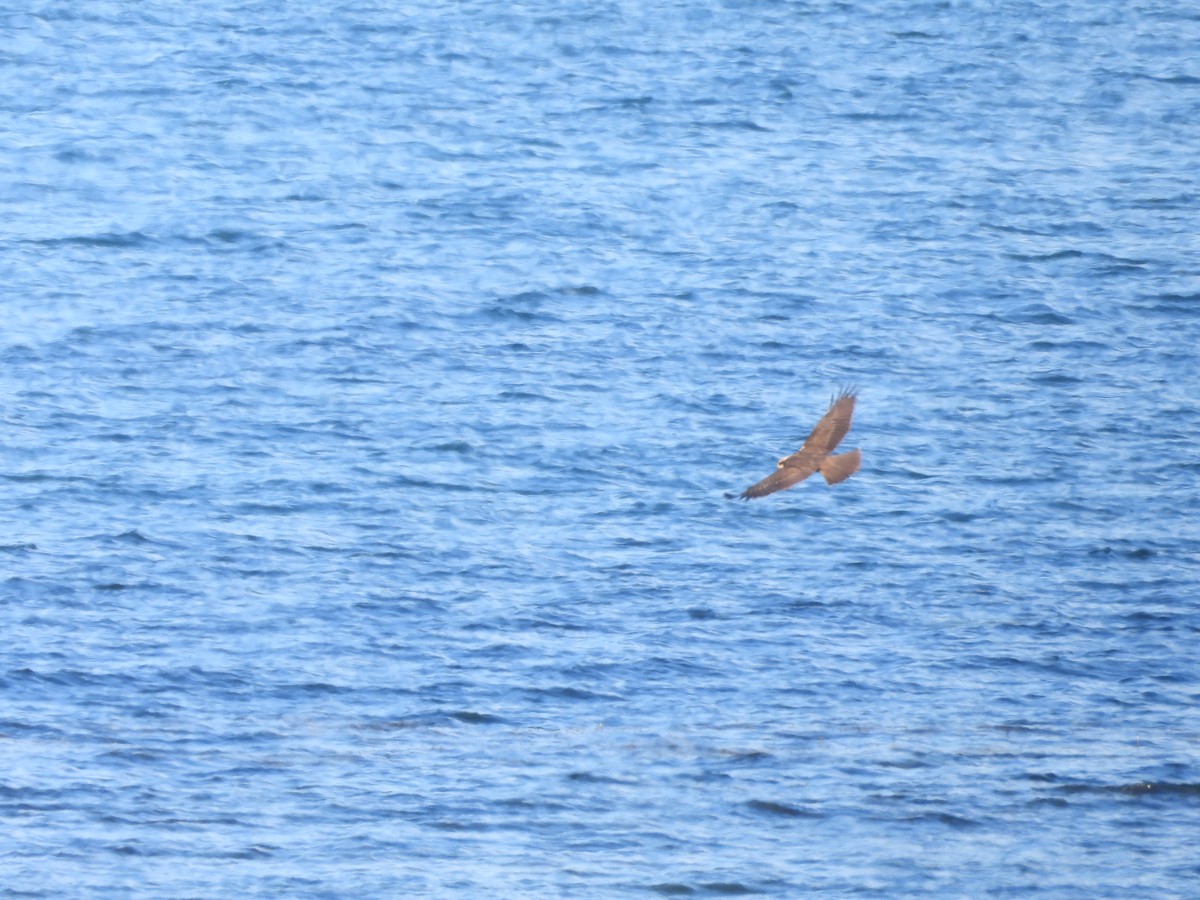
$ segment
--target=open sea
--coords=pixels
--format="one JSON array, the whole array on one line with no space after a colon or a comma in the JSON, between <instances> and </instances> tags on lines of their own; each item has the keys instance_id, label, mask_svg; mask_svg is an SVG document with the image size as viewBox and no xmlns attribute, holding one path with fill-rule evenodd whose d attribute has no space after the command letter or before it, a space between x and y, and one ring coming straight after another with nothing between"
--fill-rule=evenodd
<instances>
[{"instance_id":1,"label":"open sea","mask_svg":"<svg viewBox=\"0 0 1200 900\"><path fill-rule=\"evenodd\" d=\"M1189 898L1200 893L1200 6L1183 0L1004 2L763 0L360 2L33 0L0 11L0 753L0 898L386 898L922 897ZM861 389L847 448L862 448L863 471L833 488L819 478L751 503L733 499L799 445L842 385Z\"/></svg>"}]
</instances>

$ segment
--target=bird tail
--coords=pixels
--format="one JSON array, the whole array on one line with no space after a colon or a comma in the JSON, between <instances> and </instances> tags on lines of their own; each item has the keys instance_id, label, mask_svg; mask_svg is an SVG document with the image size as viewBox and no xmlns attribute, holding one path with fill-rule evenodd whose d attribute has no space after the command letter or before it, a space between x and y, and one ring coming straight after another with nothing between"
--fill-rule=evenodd
<instances>
[{"instance_id":1,"label":"bird tail","mask_svg":"<svg viewBox=\"0 0 1200 900\"><path fill-rule=\"evenodd\" d=\"M830 455L825 457L820 466L819 470L829 486L842 482L858 471L861 465L861 450L857 449L838 455Z\"/></svg>"}]
</instances>

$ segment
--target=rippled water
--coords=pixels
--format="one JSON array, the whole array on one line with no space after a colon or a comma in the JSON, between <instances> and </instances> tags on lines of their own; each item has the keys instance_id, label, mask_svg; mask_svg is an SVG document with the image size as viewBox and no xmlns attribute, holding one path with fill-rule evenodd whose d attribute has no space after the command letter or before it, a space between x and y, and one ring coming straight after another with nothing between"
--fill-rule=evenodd
<instances>
[{"instance_id":1,"label":"rippled water","mask_svg":"<svg viewBox=\"0 0 1200 900\"><path fill-rule=\"evenodd\" d=\"M0 334L0 501L3 511L0 673L0 896L363 896L1187 896L1195 891L1200 801L1198 454L1200 15L1178 3L938 4L726 3L349 5L47 3L5 14L0 269L6 300ZM833 489L817 479L751 504L730 500L798 446L839 384L862 388L850 446L863 448L864 471Z\"/></svg>"}]
</instances>

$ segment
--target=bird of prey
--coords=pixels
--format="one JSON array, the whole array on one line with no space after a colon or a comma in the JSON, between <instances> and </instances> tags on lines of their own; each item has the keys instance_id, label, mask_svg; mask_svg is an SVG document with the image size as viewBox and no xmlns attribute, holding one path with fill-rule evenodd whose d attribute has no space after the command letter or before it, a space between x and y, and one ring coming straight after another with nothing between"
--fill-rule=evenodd
<instances>
[{"instance_id":1,"label":"bird of prey","mask_svg":"<svg viewBox=\"0 0 1200 900\"><path fill-rule=\"evenodd\" d=\"M803 481L819 470L829 485L841 483L859 470L861 463L861 451L857 449L838 455L831 455L850 429L857 395L856 388L846 388L834 397L828 410L814 428L798 451L779 460L774 473L748 488L740 495L740 499L749 500L789 488Z\"/></svg>"}]
</instances>

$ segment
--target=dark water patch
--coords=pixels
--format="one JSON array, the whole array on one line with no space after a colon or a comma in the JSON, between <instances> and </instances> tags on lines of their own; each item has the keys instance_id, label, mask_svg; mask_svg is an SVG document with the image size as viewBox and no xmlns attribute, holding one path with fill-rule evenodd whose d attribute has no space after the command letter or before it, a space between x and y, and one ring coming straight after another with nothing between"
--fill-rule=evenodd
<instances>
[{"instance_id":1,"label":"dark water patch","mask_svg":"<svg viewBox=\"0 0 1200 900\"><path fill-rule=\"evenodd\" d=\"M1141 209L1157 211L1165 211L1194 208L1197 195L1185 192L1168 196L1150 196L1129 198L1114 202L1114 207L1121 209Z\"/></svg>"},{"instance_id":2,"label":"dark water patch","mask_svg":"<svg viewBox=\"0 0 1200 900\"><path fill-rule=\"evenodd\" d=\"M1093 261L1092 271L1097 278L1118 278L1133 274L1145 272L1152 267L1151 261L1135 260L1126 260L1100 256Z\"/></svg>"},{"instance_id":3,"label":"dark water patch","mask_svg":"<svg viewBox=\"0 0 1200 900\"><path fill-rule=\"evenodd\" d=\"M1183 617L1179 612L1155 612L1144 610L1137 610L1127 614L1123 619L1132 627L1142 628L1150 626L1157 627L1170 631L1180 627Z\"/></svg>"},{"instance_id":4,"label":"dark water patch","mask_svg":"<svg viewBox=\"0 0 1200 900\"><path fill-rule=\"evenodd\" d=\"M253 685L253 674L248 672L244 673L203 668L199 666L190 666L184 668L167 670L158 675L162 680L179 689L186 690L201 690L208 688L235 690Z\"/></svg>"},{"instance_id":5,"label":"dark water patch","mask_svg":"<svg viewBox=\"0 0 1200 900\"><path fill-rule=\"evenodd\" d=\"M334 695L350 693L355 689L346 686L318 681L304 682L278 685L271 690L275 693L286 696L298 693L304 695Z\"/></svg>"},{"instance_id":6,"label":"dark water patch","mask_svg":"<svg viewBox=\"0 0 1200 900\"><path fill-rule=\"evenodd\" d=\"M135 679L130 675L115 673L104 673L65 668L40 671L27 667L8 672L9 680L14 684L25 684L30 685L43 684L69 688L117 688L131 684Z\"/></svg>"},{"instance_id":7,"label":"dark water patch","mask_svg":"<svg viewBox=\"0 0 1200 900\"><path fill-rule=\"evenodd\" d=\"M354 727L364 730L387 732L403 732L433 728L437 727L442 720L442 716L419 716L415 717L391 719L383 721L362 723Z\"/></svg>"},{"instance_id":8,"label":"dark water patch","mask_svg":"<svg viewBox=\"0 0 1200 900\"><path fill-rule=\"evenodd\" d=\"M739 896L760 894L764 891L739 882L707 882L700 885L703 891L722 896Z\"/></svg>"},{"instance_id":9,"label":"dark water patch","mask_svg":"<svg viewBox=\"0 0 1200 900\"><path fill-rule=\"evenodd\" d=\"M112 536L101 536L101 540L117 544L125 544L137 546L159 545L160 543L164 543L151 538L138 529L135 528L124 531Z\"/></svg>"},{"instance_id":10,"label":"dark water patch","mask_svg":"<svg viewBox=\"0 0 1200 900\"><path fill-rule=\"evenodd\" d=\"M1136 782L1117 786L1114 790L1118 793L1137 796L1153 795L1158 796L1175 796L1183 798L1200 798L1200 783Z\"/></svg>"},{"instance_id":11,"label":"dark water patch","mask_svg":"<svg viewBox=\"0 0 1200 900\"><path fill-rule=\"evenodd\" d=\"M1147 315L1154 315L1175 317L1180 316L1191 317L1200 315L1200 293L1163 293L1147 298L1150 302L1142 302L1134 304L1133 308L1137 311Z\"/></svg>"},{"instance_id":12,"label":"dark water patch","mask_svg":"<svg viewBox=\"0 0 1200 900\"><path fill-rule=\"evenodd\" d=\"M229 228L220 228L207 233L203 239L208 245L217 248L236 248L247 249L259 252L266 250L280 250L286 248L286 244L282 241L254 231Z\"/></svg>"},{"instance_id":13,"label":"dark water patch","mask_svg":"<svg viewBox=\"0 0 1200 900\"><path fill-rule=\"evenodd\" d=\"M975 521L981 518L990 518L990 515L979 513L959 510L957 511L947 511L939 517L945 521L959 524L963 524Z\"/></svg>"},{"instance_id":14,"label":"dark water patch","mask_svg":"<svg viewBox=\"0 0 1200 900\"><path fill-rule=\"evenodd\" d=\"M1127 559L1142 560L1150 559L1158 555L1155 549L1144 546L1114 546L1105 544L1089 548L1086 552L1088 556L1101 558L1108 557L1122 557Z\"/></svg>"},{"instance_id":15,"label":"dark water patch","mask_svg":"<svg viewBox=\"0 0 1200 900\"><path fill-rule=\"evenodd\" d=\"M1057 387L1061 387L1073 385L1080 383L1082 379L1075 376L1060 372L1048 372L1035 375L1029 380L1034 383Z\"/></svg>"},{"instance_id":16,"label":"dark water patch","mask_svg":"<svg viewBox=\"0 0 1200 900\"><path fill-rule=\"evenodd\" d=\"M1200 798L1200 783L1187 783L1153 782L1146 781L1115 784L1067 783L1057 784L1055 789L1065 794L1093 794L1138 797L1151 797L1178 798L1190 800Z\"/></svg>"},{"instance_id":17,"label":"dark water patch","mask_svg":"<svg viewBox=\"0 0 1200 900\"><path fill-rule=\"evenodd\" d=\"M886 760L880 761L879 766L886 768L893 768L901 770L912 770L930 767L934 764L932 760L915 757L895 760Z\"/></svg>"},{"instance_id":18,"label":"dark water patch","mask_svg":"<svg viewBox=\"0 0 1200 900\"><path fill-rule=\"evenodd\" d=\"M1023 226L1007 223L985 222L980 226L986 230L993 231L1004 234L1011 234L1026 237L1043 237L1048 233L1039 227Z\"/></svg>"},{"instance_id":19,"label":"dark water patch","mask_svg":"<svg viewBox=\"0 0 1200 900\"><path fill-rule=\"evenodd\" d=\"M557 288L555 292L564 297L583 297L588 298L599 297L604 293L603 289L595 285L587 284L579 284L575 285L570 285Z\"/></svg>"},{"instance_id":20,"label":"dark water patch","mask_svg":"<svg viewBox=\"0 0 1200 900\"><path fill-rule=\"evenodd\" d=\"M988 726L1007 735L1021 735L1026 734L1037 735L1041 734L1050 735L1061 733L1061 728L1040 723L1035 723L1016 721L1010 721Z\"/></svg>"},{"instance_id":21,"label":"dark water patch","mask_svg":"<svg viewBox=\"0 0 1200 900\"><path fill-rule=\"evenodd\" d=\"M744 805L751 811L768 815L787 818L823 818L823 814L800 807L771 801L751 800Z\"/></svg>"},{"instance_id":22,"label":"dark water patch","mask_svg":"<svg viewBox=\"0 0 1200 900\"><path fill-rule=\"evenodd\" d=\"M694 123L697 127L708 129L727 129L751 132L769 132L774 130L751 120L736 118L731 119L707 120Z\"/></svg>"},{"instance_id":23,"label":"dark water patch","mask_svg":"<svg viewBox=\"0 0 1200 900\"><path fill-rule=\"evenodd\" d=\"M459 440L431 445L427 449L439 452L455 453L465 455L474 452L476 448L467 441Z\"/></svg>"},{"instance_id":24,"label":"dark water patch","mask_svg":"<svg viewBox=\"0 0 1200 900\"><path fill-rule=\"evenodd\" d=\"M1043 325L1059 325L1063 326L1073 324L1073 320L1066 315L1053 309L1045 304L1036 303L1023 306L999 317L1004 321L1012 323Z\"/></svg>"},{"instance_id":25,"label":"dark water patch","mask_svg":"<svg viewBox=\"0 0 1200 900\"><path fill-rule=\"evenodd\" d=\"M560 700L589 703L599 701L618 701L622 698L616 694L594 691L572 686L564 686L560 687L536 689L526 689L525 693L535 704L551 703Z\"/></svg>"},{"instance_id":26,"label":"dark water patch","mask_svg":"<svg viewBox=\"0 0 1200 900\"><path fill-rule=\"evenodd\" d=\"M611 541L615 547L629 549L656 549L665 550L678 547L682 544L679 539L670 537L654 537L648 538L629 536L620 536ZM666 509L654 509L646 511L650 514L665 513ZM666 506L669 510L670 504L660 504Z\"/></svg>"},{"instance_id":27,"label":"dark water patch","mask_svg":"<svg viewBox=\"0 0 1200 900\"><path fill-rule=\"evenodd\" d=\"M786 217L794 214L800 212L801 208L799 204L785 200L767 202L762 207L779 217Z\"/></svg>"},{"instance_id":28,"label":"dark water patch","mask_svg":"<svg viewBox=\"0 0 1200 900\"><path fill-rule=\"evenodd\" d=\"M247 848L235 850L231 850L218 855L223 858L245 861L265 860L275 856L281 848L262 845L255 845Z\"/></svg>"},{"instance_id":29,"label":"dark water patch","mask_svg":"<svg viewBox=\"0 0 1200 900\"><path fill-rule=\"evenodd\" d=\"M1143 72L1138 72L1129 74L1130 79L1142 79L1164 84L1187 86L1193 86L1200 85L1200 76L1194 76L1185 74L1167 75L1154 75Z\"/></svg>"},{"instance_id":30,"label":"dark water patch","mask_svg":"<svg viewBox=\"0 0 1200 900\"><path fill-rule=\"evenodd\" d=\"M150 750L143 747L127 747L123 748L114 748L103 753L100 757L138 765L151 765L170 758L167 753Z\"/></svg>"},{"instance_id":31,"label":"dark water patch","mask_svg":"<svg viewBox=\"0 0 1200 900\"><path fill-rule=\"evenodd\" d=\"M835 118L857 123L898 123L912 120L916 118L914 113L909 112L859 111L836 113Z\"/></svg>"},{"instance_id":32,"label":"dark water patch","mask_svg":"<svg viewBox=\"0 0 1200 900\"><path fill-rule=\"evenodd\" d=\"M439 481L398 474L388 478L391 485L406 488L421 488L430 489L436 492L479 492L490 493L491 490L476 483L466 483ZM534 493L545 493L544 489Z\"/></svg>"},{"instance_id":33,"label":"dark water patch","mask_svg":"<svg viewBox=\"0 0 1200 900\"><path fill-rule=\"evenodd\" d=\"M238 516L252 516L256 515L277 516L288 516L294 514L301 508L301 504L290 503L258 502L239 502L233 509L233 513Z\"/></svg>"},{"instance_id":34,"label":"dark water patch","mask_svg":"<svg viewBox=\"0 0 1200 900\"><path fill-rule=\"evenodd\" d=\"M312 203L327 202L331 197L323 193L308 191L292 192L283 196L283 200L287 202Z\"/></svg>"},{"instance_id":35,"label":"dark water patch","mask_svg":"<svg viewBox=\"0 0 1200 900\"><path fill-rule=\"evenodd\" d=\"M1068 799L1061 797L1035 797L1028 801L1027 806L1036 813L1040 809L1048 808L1052 810L1065 810L1071 808L1071 803Z\"/></svg>"},{"instance_id":36,"label":"dark water patch","mask_svg":"<svg viewBox=\"0 0 1200 900\"><path fill-rule=\"evenodd\" d=\"M593 772L581 771L574 771L566 774L566 780L573 783L609 786L626 786L634 784L633 780L606 775L601 775Z\"/></svg>"},{"instance_id":37,"label":"dark water patch","mask_svg":"<svg viewBox=\"0 0 1200 900\"><path fill-rule=\"evenodd\" d=\"M1091 352L1109 350L1109 344L1098 341L1077 339L1061 340L1056 340L1048 338L1040 338L1030 342L1026 345L1028 349L1040 351ZM1077 382L1083 380L1072 376L1072 381Z\"/></svg>"},{"instance_id":38,"label":"dark water patch","mask_svg":"<svg viewBox=\"0 0 1200 900\"><path fill-rule=\"evenodd\" d=\"M449 714L451 718L464 724L477 725L488 725L505 724L505 718L497 715L472 711L460 711Z\"/></svg>"},{"instance_id":39,"label":"dark water patch","mask_svg":"<svg viewBox=\"0 0 1200 900\"><path fill-rule=\"evenodd\" d=\"M496 399L503 401L512 401L521 402L534 401L550 403L557 402L556 399L543 392L529 390L515 389L503 389L495 395Z\"/></svg>"},{"instance_id":40,"label":"dark water patch","mask_svg":"<svg viewBox=\"0 0 1200 900\"><path fill-rule=\"evenodd\" d=\"M574 620L566 615L560 616L547 613L542 615L529 617L518 617L513 619L514 627L536 631L559 632L570 633L574 632L589 633L594 629L592 625Z\"/></svg>"},{"instance_id":41,"label":"dark water patch","mask_svg":"<svg viewBox=\"0 0 1200 900\"><path fill-rule=\"evenodd\" d=\"M913 816L901 817L898 821L912 825L920 825L931 824L947 826L956 830L965 830L979 827L982 823L977 820L944 812L931 812Z\"/></svg>"},{"instance_id":42,"label":"dark water patch","mask_svg":"<svg viewBox=\"0 0 1200 900\"><path fill-rule=\"evenodd\" d=\"M735 764L743 764L754 765L762 763L766 763L774 759L774 755L766 751L760 750L744 750L722 749L719 754L724 758Z\"/></svg>"},{"instance_id":43,"label":"dark water patch","mask_svg":"<svg viewBox=\"0 0 1200 900\"><path fill-rule=\"evenodd\" d=\"M894 471L901 476L912 480L921 481L938 478L940 473L933 471L916 469L901 465L895 467Z\"/></svg>"},{"instance_id":44,"label":"dark water patch","mask_svg":"<svg viewBox=\"0 0 1200 900\"><path fill-rule=\"evenodd\" d=\"M542 309L552 300L552 295L541 291L530 291L496 299L478 309L476 316L489 321L501 323L506 322L533 324L544 324L559 323L561 318Z\"/></svg>"},{"instance_id":45,"label":"dark water patch","mask_svg":"<svg viewBox=\"0 0 1200 900\"><path fill-rule=\"evenodd\" d=\"M155 243L156 239L139 231L131 232L112 232L37 240L30 243L51 248L76 246L103 249L128 249L148 247Z\"/></svg>"},{"instance_id":46,"label":"dark water patch","mask_svg":"<svg viewBox=\"0 0 1200 900\"><path fill-rule=\"evenodd\" d=\"M1010 258L1018 261L1029 262L1043 262L1056 261L1066 259L1076 259L1085 257L1087 255L1082 251L1065 249L1036 254L1010 254Z\"/></svg>"}]
</instances>

